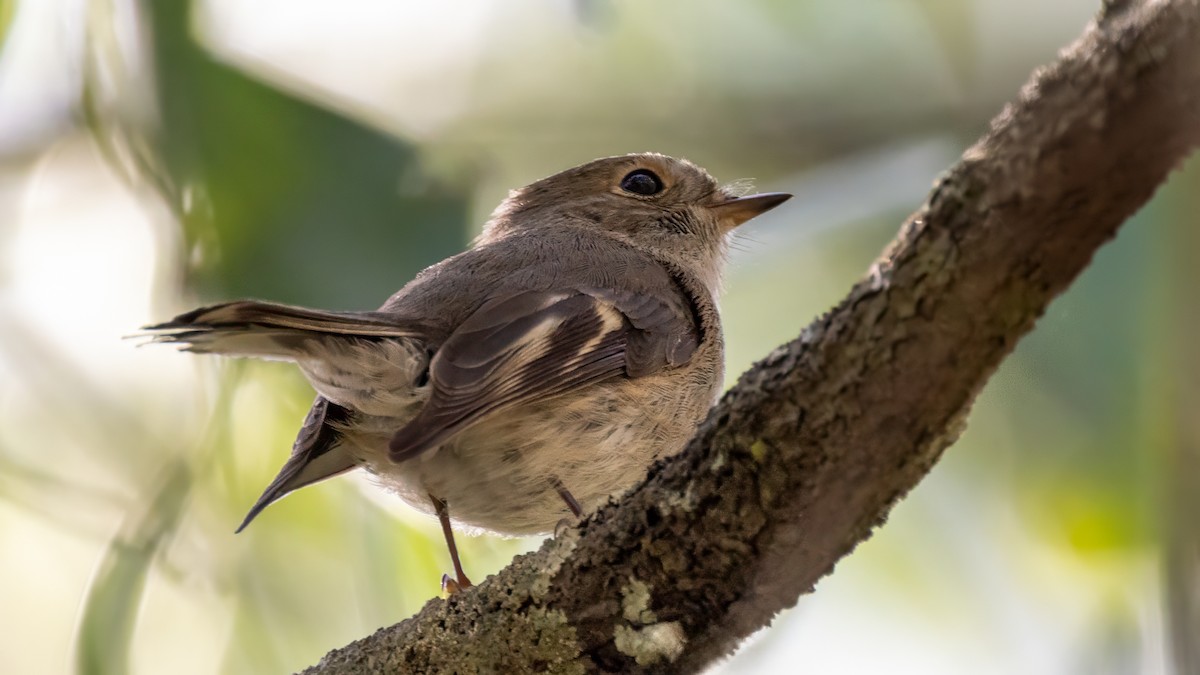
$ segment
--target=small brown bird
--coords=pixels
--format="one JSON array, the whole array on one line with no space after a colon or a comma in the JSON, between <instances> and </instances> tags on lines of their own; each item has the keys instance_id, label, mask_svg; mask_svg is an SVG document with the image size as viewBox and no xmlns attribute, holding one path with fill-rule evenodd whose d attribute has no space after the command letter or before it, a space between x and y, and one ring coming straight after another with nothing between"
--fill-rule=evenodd
<instances>
[{"instance_id":1,"label":"small brown bird","mask_svg":"<svg viewBox=\"0 0 1200 675\"><path fill-rule=\"evenodd\" d=\"M774 193L740 197L720 187L708 173L689 162L657 154L639 154L594 160L509 193L469 250L427 268L374 312L331 312L253 301L240 301L201 308L149 328L157 342L181 343L185 351L292 361L299 366L319 394L280 473L249 512L239 531L268 505L296 489L361 466L410 505L439 517L457 575L449 588L470 586L455 549L451 524L509 535L548 533L569 513L580 518L639 482L654 459L681 451L719 392L723 377L723 337L716 301L729 233L738 225L786 201L791 195Z\"/></svg>"}]
</instances>

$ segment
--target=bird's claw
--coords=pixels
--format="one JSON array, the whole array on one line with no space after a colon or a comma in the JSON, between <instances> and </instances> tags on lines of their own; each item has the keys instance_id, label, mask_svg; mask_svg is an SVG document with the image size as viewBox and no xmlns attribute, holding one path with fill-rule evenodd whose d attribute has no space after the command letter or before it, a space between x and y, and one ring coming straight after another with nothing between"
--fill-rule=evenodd
<instances>
[{"instance_id":1,"label":"bird's claw","mask_svg":"<svg viewBox=\"0 0 1200 675\"><path fill-rule=\"evenodd\" d=\"M469 588L473 585L465 576L456 580L452 578L447 574L443 574L441 582L441 594L444 600Z\"/></svg>"}]
</instances>

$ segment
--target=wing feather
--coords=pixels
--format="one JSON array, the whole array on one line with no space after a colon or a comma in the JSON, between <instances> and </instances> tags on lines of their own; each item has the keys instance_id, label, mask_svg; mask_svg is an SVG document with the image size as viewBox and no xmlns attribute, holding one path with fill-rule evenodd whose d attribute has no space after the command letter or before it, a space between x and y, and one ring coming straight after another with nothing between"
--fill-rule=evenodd
<instances>
[{"instance_id":1,"label":"wing feather","mask_svg":"<svg viewBox=\"0 0 1200 675\"><path fill-rule=\"evenodd\" d=\"M430 367L431 396L418 415L395 434L389 447L392 460L402 462L434 447L484 417L521 404L557 396L603 380L619 376L638 377L686 363L698 342L698 322L680 298L588 288L563 292L522 291L498 297L485 303L453 332L432 359Z\"/></svg>"}]
</instances>

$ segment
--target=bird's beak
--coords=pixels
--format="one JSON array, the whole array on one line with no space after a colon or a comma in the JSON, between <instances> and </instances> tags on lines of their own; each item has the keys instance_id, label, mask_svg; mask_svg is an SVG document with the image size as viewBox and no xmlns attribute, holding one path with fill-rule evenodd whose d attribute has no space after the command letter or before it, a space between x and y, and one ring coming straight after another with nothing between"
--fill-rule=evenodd
<instances>
[{"instance_id":1,"label":"bird's beak","mask_svg":"<svg viewBox=\"0 0 1200 675\"><path fill-rule=\"evenodd\" d=\"M735 198L718 203L710 207L726 230L731 230L745 222L774 208L791 198L792 194L784 193L764 193Z\"/></svg>"}]
</instances>

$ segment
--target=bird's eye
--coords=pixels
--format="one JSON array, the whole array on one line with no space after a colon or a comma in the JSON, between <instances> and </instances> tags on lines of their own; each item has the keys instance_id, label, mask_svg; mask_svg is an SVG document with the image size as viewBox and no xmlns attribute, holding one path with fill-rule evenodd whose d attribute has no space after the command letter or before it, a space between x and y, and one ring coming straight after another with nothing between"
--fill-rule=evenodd
<instances>
[{"instance_id":1,"label":"bird's eye","mask_svg":"<svg viewBox=\"0 0 1200 675\"><path fill-rule=\"evenodd\" d=\"M621 189L639 195L648 196L656 194L662 191L663 185L660 179L653 172L643 169L638 169L628 174L621 180L620 185Z\"/></svg>"}]
</instances>

